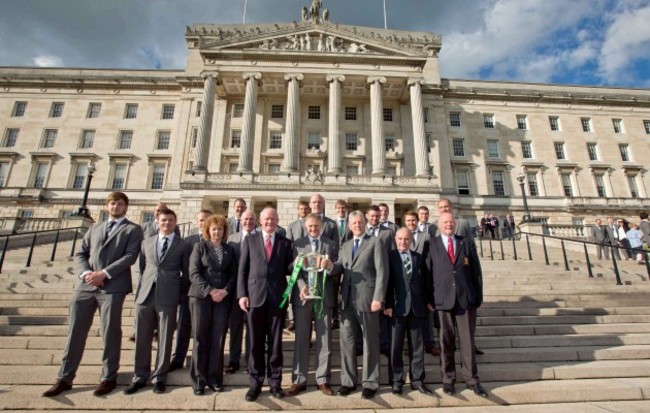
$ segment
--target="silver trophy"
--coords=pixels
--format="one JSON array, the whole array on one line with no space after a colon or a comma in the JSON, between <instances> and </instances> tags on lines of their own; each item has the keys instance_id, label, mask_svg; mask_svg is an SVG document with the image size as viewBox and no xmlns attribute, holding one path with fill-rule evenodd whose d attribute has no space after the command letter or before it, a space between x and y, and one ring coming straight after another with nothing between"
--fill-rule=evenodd
<instances>
[{"instance_id":1,"label":"silver trophy","mask_svg":"<svg viewBox=\"0 0 650 413\"><path fill-rule=\"evenodd\" d=\"M308 275L308 294L303 298L313 300L318 300L323 299L317 293L317 289L319 266L321 259L327 259L327 255L323 255L313 252L305 255L306 264L306 268Z\"/></svg>"}]
</instances>

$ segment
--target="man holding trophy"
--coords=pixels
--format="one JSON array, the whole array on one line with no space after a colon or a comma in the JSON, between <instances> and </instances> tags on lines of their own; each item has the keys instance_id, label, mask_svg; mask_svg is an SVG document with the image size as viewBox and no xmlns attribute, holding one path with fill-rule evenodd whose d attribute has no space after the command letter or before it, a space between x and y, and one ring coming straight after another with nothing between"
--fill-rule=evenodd
<instances>
[{"instance_id":1,"label":"man holding trophy","mask_svg":"<svg viewBox=\"0 0 650 413\"><path fill-rule=\"evenodd\" d=\"M322 221L318 215L311 213L304 220L307 236L296 239L293 244L294 267L302 265L292 292L291 302L293 306L295 327L295 343L292 370L292 385L287 392L287 396L294 396L306 390L309 365L309 351L312 319L315 319L316 343L316 350L318 365L316 371L316 380L318 387L324 395L334 395L330 385L331 371L330 364L332 321L332 309L338 304L334 286L334 279L327 276L333 264L338 258L338 243L321 235L322 227Z\"/></svg>"}]
</instances>

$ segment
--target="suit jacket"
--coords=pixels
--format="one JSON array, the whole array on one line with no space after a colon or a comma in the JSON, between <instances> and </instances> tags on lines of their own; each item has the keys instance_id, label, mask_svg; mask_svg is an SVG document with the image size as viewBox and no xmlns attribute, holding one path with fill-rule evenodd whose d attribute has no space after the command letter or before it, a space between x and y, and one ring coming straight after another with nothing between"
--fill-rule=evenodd
<instances>
[{"instance_id":1,"label":"suit jacket","mask_svg":"<svg viewBox=\"0 0 650 413\"><path fill-rule=\"evenodd\" d=\"M286 229L278 225L275 232L276 234L280 234L281 236L286 238L287 234L287 233ZM262 232L262 228L259 224L256 228L256 232Z\"/></svg>"},{"instance_id":2,"label":"suit jacket","mask_svg":"<svg viewBox=\"0 0 650 413\"><path fill-rule=\"evenodd\" d=\"M323 215L322 225L321 236L329 239L336 242L338 245L340 240L338 227L337 222Z\"/></svg>"},{"instance_id":3,"label":"suit jacket","mask_svg":"<svg viewBox=\"0 0 650 413\"><path fill-rule=\"evenodd\" d=\"M143 224L142 225L143 235L144 239L148 238L154 235L157 235L159 231L158 230L156 226L156 222L155 220L153 221L149 221ZM181 235L180 230L178 226L176 226L174 231L175 235L181 237Z\"/></svg>"},{"instance_id":4,"label":"suit jacket","mask_svg":"<svg viewBox=\"0 0 650 413\"><path fill-rule=\"evenodd\" d=\"M595 224L593 226L592 224L591 234L591 238L592 242L595 242L603 244L607 242L608 242L608 235L607 231L604 226L600 226Z\"/></svg>"},{"instance_id":5,"label":"suit jacket","mask_svg":"<svg viewBox=\"0 0 650 413\"><path fill-rule=\"evenodd\" d=\"M605 229L607 233L607 239L610 245L619 245L617 244L618 234L618 230L613 228L612 226L607 225L606 224Z\"/></svg>"},{"instance_id":6,"label":"suit jacket","mask_svg":"<svg viewBox=\"0 0 650 413\"><path fill-rule=\"evenodd\" d=\"M385 307L393 309L393 317L405 317L411 314L416 317L421 318L427 317L428 313L426 304L433 304L431 297L431 278L426 276L424 259L422 255L411 250L412 274L408 280L404 270L402 259L398 250L389 251L389 278L385 303Z\"/></svg>"},{"instance_id":7,"label":"suit jacket","mask_svg":"<svg viewBox=\"0 0 650 413\"><path fill-rule=\"evenodd\" d=\"M396 249L394 234L391 230L381 225L378 225L379 230L376 236L382 243L385 247L387 252ZM367 227L365 231L368 231Z\"/></svg>"},{"instance_id":8,"label":"suit jacket","mask_svg":"<svg viewBox=\"0 0 650 413\"><path fill-rule=\"evenodd\" d=\"M113 228L108 238L104 240L108 221L94 224L85 234L79 251L75 255L75 261L77 265L79 276L85 272L104 270L111 275L106 278L102 287L97 287L86 284L80 277L75 289L82 291L99 291L107 293L128 293L132 292L131 266L135 263L138 257L143 236L142 227L124 218L119 226Z\"/></svg>"},{"instance_id":9,"label":"suit jacket","mask_svg":"<svg viewBox=\"0 0 650 413\"><path fill-rule=\"evenodd\" d=\"M343 221L345 222L343 231L342 235L339 229L339 218L337 215L336 219L333 220L336 226L339 236L339 246L341 245L345 242L353 237L351 232L348 226L348 222L347 218Z\"/></svg>"},{"instance_id":10,"label":"suit jacket","mask_svg":"<svg viewBox=\"0 0 650 413\"><path fill-rule=\"evenodd\" d=\"M350 240L343 244L339 252L339 258L332 271L332 275L342 274L340 291L341 309L343 310L352 305L360 312L370 312L371 301L376 300L383 303L385 299L389 275L387 250L379 238L364 235L355 257L352 258L354 239Z\"/></svg>"},{"instance_id":11,"label":"suit jacket","mask_svg":"<svg viewBox=\"0 0 650 413\"><path fill-rule=\"evenodd\" d=\"M650 222L646 220L642 220L639 224L639 229L642 233L644 242L650 246Z\"/></svg>"},{"instance_id":12,"label":"suit jacket","mask_svg":"<svg viewBox=\"0 0 650 413\"><path fill-rule=\"evenodd\" d=\"M139 264L141 274L136 291L136 304L143 304L150 293L155 282L156 302L161 305L175 306L179 304L181 295L185 293L189 284L189 261L191 250L189 243L179 237L175 236L163 258L159 260L157 251L158 237L151 236L142 242Z\"/></svg>"},{"instance_id":13,"label":"suit jacket","mask_svg":"<svg viewBox=\"0 0 650 413\"><path fill-rule=\"evenodd\" d=\"M338 244L331 240L321 237L319 245L320 249L317 252L321 254L327 254L332 262L338 261L338 254L339 248ZM332 307L337 305L336 289L334 283L334 277L329 276L325 283L325 290L322 294L325 306ZM308 284L308 272L303 268L292 292L291 302L295 305L302 305L299 295L300 290ZM293 260L301 253L306 254L313 252L310 242L310 238L307 236L295 240L293 244ZM317 284L320 292L323 280L322 279L323 273L319 271ZM289 269L289 274L293 269L293 263Z\"/></svg>"},{"instance_id":14,"label":"suit jacket","mask_svg":"<svg viewBox=\"0 0 650 413\"><path fill-rule=\"evenodd\" d=\"M512 231L514 231L516 226L515 223L514 218L509 218L511 219L505 218L503 223L503 227Z\"/></svg>"},{"instance_id":15,"label":"suit jacket","mask_svg":"<svg viewBox=\"0 0 650 413\"><path fill-rule=\"evenodd\" d=\"M199 242L203 239L203 237L201 233L195 233L184 238L193 249L193 246ZM191 254L191 249L190 252Z\"/></svg>"},{"instance_id":16,"label":"suit jacket","mask_svg":"<svg viewBox=\"0 0 650 413\"><path fill-rule=\"evenodd\" d=\"M411 244L411 251L414 251L424 256L428 255L428 248L430 240L430 234L427 232L420 232L418 228L418 235L417 240L413 240Z\"/></svg>"},{"instance_id":17,"label":"suit jacket","mask_svg":"<svg viewBox=\"0 0 650 413\"><path fill-rule=\"evenodd\" d=\"M231 235L240 232L238 231L236 230L236 226L237 218L233 216L232 217L228 217L227 220L229 231L229 235ZM241 232L241 222L240 224L240 230Z\"/></svg>"},{"instance_id":18,"label":"suit jacket","mask_svg":"<svg viewBox=\"0 0 650 413\"><path fill-rule=\"evenodd\" d=\"M231 297L235 292L235 287L238 265L235 252L232 247L224 242L222 242L223 254L222 262L220 264L211 242L202 240L195 245L190 258L189 273L190 273L191 285L188 295L192 297L206 299L213 289L226 289Z\"/></svg>"},{"instance_id":19,"label":"suit jacket","mask_svg":"<svg viewBox=\"0 0 650 413\"><path fill-rule=\"evenodd\" d=\"M384 222L380 222L380 224L379 225L385 228L390 230L393 233L393 237L394 236L398 228L398 226L394 223L390 221L386 221Z\"/></svg>"},{"instance_id":20,"label":"suit jacket","mask_svg":"<svg viewBox=\"0 0 650 413\"><path fill-rule=\"evenodd\" d=\"M431 240L427 260L428 273L432 276L433 286L434 307L438 310L451 310L456 304L463 309L480 306L483 301L482 272L474 241L456 236L455 262L452 264L448 256L447 251L441 237L439 236Z\"/></svg>"},{"instance_id":21,"label":"suit jacket","mask_svg":"<svg viewBox=\"0 0 650 413\"><path fill-rule=\"evenodd\" d=\"M307 232L304 226L304 221L300 219L294 221L289 224L286 230L286 236L289 240L294 241L305 236L307 236Z\"/></svg>"},{"instance_id":22,"label":"suit jacket","mask_svg":"<svg viewBox=\"0 0 650 413\"><path fill-rule=\"evenodd\" d=\"M282 299L282 295L287 285L287 272L293 260L292 245L291 241L276 232L271 255L268 261L265 254L263 233L257 232L246 237L242 242L237 281L237 298L248 297L250 308L258 308L267 303L272 306L278 307Z\"/></svg>"}]
</instances>

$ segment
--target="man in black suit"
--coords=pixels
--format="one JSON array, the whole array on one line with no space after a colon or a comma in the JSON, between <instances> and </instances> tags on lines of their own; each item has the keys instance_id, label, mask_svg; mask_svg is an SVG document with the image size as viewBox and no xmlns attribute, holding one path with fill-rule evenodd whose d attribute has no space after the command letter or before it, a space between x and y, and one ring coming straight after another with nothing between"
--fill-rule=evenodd
<instances>
[{"instance_id":1,"label":"man in black suit","mask_svg":"<svg viewBox=\"0 0 650 413\"><path fill-rule=\"evenodd\" d=\"M428 315L428 310L433 310L431 288L431 282L425 271L424 259L421 254L410 250L412 238L412 232L406 228L399 228L396 233L395 240L397 249L389 252L389 278L386 296L384 314L392 319L391 367L392 371L392 394L402 394L402 389L404 382L403 344L406 333L408 333L408 352L410 365L409 369L410 375L411 388L425 394L432 394L431 390L426 387L424 383L425 374L424 363L424 347L422 331Z\"/></svg>"},{"instance_id":2,"label":"man in black suit","mask_svg":"<svg viewBox=\"0 0 650 413\"><path fill-rule=\"evenodd\" d=\"M246 237L241 246L241 253L238 274L238 296L240 308L247 313L247 320L251 343L251 349L248 367L250 379L250 387L244 398L248 401L255 401L258 397L267 374L271 393L275 398L282 398L285 394L281 387L283 358L282 347L282 333L287 309L279 307L287 286L287 271L293 260L291 241L277 232L278 216L275 208L267 207L260 213L261 232Z\"/></svg>"},{"instance_id":3,"label":"man in black suit","mask_svg":"<svg viewBox=\"0 0 650 413\"><path fill-rule=\"evenodd\" d=\"M504 218L503 227L503 234L504 238L512 239L512 238L516 231L516 228L514 219L511 214L507 214L505 220Z\"/></svg>"},{"instance_id":4,"label":"man in black suit","mask_svg":"<svg viewBox=\"0 0 650 413\"><path fill-rule=\"evenodd\" d=\"M477 310L483 302L482 271L474 242L454 234L456 223L451 213L443 213L437 222L441 235L431 240L427 260L428 270L433 280L434 306L438 312L441 328L440 335L443 390L445 394L455 394L456 368L454 355L456 337L455 330L457 329L460 344L461 370L466 386L479 396L488 397L487 393L480 384L476 360L474 338Z\"/></svg>"}]
</instances>

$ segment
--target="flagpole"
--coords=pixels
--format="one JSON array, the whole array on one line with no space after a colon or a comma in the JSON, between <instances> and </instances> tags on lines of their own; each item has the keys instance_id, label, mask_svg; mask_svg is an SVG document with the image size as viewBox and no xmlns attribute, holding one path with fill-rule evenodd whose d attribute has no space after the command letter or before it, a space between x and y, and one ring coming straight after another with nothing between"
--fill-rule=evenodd
<instances>
[{"instance_id":1,"label":"flagpole","mask_svg":"<svg viewBox=\"0 0 650 413\"><path fill-rule=\"evenodd\" d=\"M384 19L384 25L386 30L387 28L387 22L386 5L386 0L383 0Z\"/></svg>"},{"instance_id":2,"label":"flagpole","mask_svg":"<svg viewBox=\"0 0 650 413\"><path fill-rule=\"evenodd\" d=\"M243 22L245 25L246 21L246 17L247 5L247 0L244 0L244 4L243 17Z\"/></svg>"}]
</instances>

